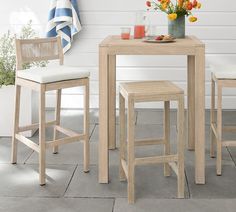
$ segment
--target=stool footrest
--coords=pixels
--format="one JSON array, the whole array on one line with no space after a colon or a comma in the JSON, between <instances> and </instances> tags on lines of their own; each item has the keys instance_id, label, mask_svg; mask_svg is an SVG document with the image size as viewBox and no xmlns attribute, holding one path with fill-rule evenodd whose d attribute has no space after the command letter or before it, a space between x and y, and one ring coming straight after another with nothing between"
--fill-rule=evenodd
<instances>
[{"instance_id":1,"label":"stool footrest","mask_svg":"<svg viewBox=\"0 0 236 212\"><path fill-rule=\"evenodd\" d=\"M126 161L123 159L121 159L121 164L125 174L126 178L127 180L128 178L128 169Z\"/></svg>"},{"instance_id":2,"label":"stool footrest","mask_svg":"<svg viewBox=\"0 0 236 212\"><path fill-rule=\"evenodd\" d=\"M178 160L178 155L168 155L166 156L158 156L150 157L136 158L135 161L135 165L140 165L151 164L166 163L173 162L177 162Z\"/></svg>"},{"instance_id":3,"label":"stool footrest","mask_svg":"<svg viewBox=\"0 0 236 212\"><path fill-rule=\"evenodd\" d=\"M80 134L77 133L69 129L61 127L60 125L55 125L55 129L60 132L68 136L72 137L80 135Z\"/></svg>"},{"instance_id":4,"label":"stool footrest","mask_svg":"<svg viewBox=\"0 0 236 212\"><path fill-rule=\"evenodd\" d=\"M138 146L153 145L160 145L165 144L165 140L163 139L141 139L139 140L135 140L134 144L136 145L134 146Z\"/></svg>"},{"instance_id":5,"label":"stool footrest","mask_svg":"<svg viewBox=\"0 0 236 212\"><path fill-rule=\"evenodd\" d=\"M53 141L47 141L46 143L46 147L48 148L64 144L71 143L76 141L83 140L85 139L85 135L83 134L80 135L79 133L78 135L71 137L64 138Z\"/></svg>"},{"instance_id":6,"label":"stool footrest","mask_svg":"<svg viewBox=\"0 0 236 212\"><path fill-rule=\"evenodd\" d=\"M27 146L34 150L34 151L39 152L39 148L38 144L35 143L29 139L24 136L19 134L15 134L15 138L23 143Z\"/></svg>"},{"instance_id":7,"label":"stool footrest","mask_svg":"<svg viewBox=\"0 0 236 212\"><path fill-rule=\"evenodd\" d=\"M223 131L228 132L236 132L236 126L224 126L223 129Z\"/></svg>"},{"instance_id":8,"label":"stool footrest","mask_svg":"<svg viewBox=\"0 0 236 212\"><path fill-rule=\"evenodd\" d=\"M18 130L16 131L20 132L29 131L29 130L38 129L39 127L39 123L34 123L36 124L29 125L18 127ZM52 121L45 123L46 127L51 126L56 124L56 121Z\"/></svg>"},{"instance_id":9,"label":"stool footrest","mask_svg":"<svg viewBox=\"0 0 236 212\"><path fill-rule=\"evenodd\" d=\"M171 168L175 173L178 178L178 168L176 162L170 162L168 163Z\"/></svg>"},{"instance_id":10,"label":"stool footrest","mask_svg":"<svg viewBox=\"0 0 236 212\"><path fill-rule=\"evenodd\" d=\"M216 125L215 123L211 123L211 128L216 138L218 138L217 130Z\"/></svg>"},{"instance_id":11,"label":"stool footrest","mask_svg":"<svg viewBox=\"0 0 236 212\"><path fill-rule=\"evenodd\" d=\"M232 141L234 140L230 141L222 141L222 146L226 147L229 146L236 147L236 141Z\"/></svg>"}]
</instances>

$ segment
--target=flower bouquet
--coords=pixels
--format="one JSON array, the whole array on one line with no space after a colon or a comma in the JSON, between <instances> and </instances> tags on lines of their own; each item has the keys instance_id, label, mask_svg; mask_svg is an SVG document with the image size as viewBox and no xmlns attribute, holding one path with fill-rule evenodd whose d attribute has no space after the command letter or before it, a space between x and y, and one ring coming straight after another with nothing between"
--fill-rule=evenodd
<instances>
[{"instance_id":1,"label":"flower bouquet","mask_svg":"<svg viewBox=\"0 0 236 212\"><path fill-rule=\"evenodd\" d=\"M197 17L193 16L192 11L194 9L200 9L201 7L201 3L196 0L176 0L174 4L171 0L149 0L145 2L148 8L148 9L152 9L155 11L160 11L166 13L168 16L169 21L168 28L169 34L177 38L184 38L185 36L185 16L189 16L189 18L188 18L190 22L195 22L197 21Z\"/></svg>"}]
</instances>

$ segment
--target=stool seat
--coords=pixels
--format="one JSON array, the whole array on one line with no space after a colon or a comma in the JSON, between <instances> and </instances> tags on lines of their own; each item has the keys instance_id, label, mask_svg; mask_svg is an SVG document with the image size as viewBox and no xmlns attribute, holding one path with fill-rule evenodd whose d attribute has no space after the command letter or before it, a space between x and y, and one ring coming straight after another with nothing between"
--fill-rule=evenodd
<instances>
[{"instance_id":1,"label":"stool seat","mask_svg":"<svg viewBox=\"0 0 236 212\"><path fill-rule=\"evenodd\" d=\"M87 71L78 70L78 68L77 67L73 67L61 65L62 66L48 67L36 67L24 70L18 70L16 74L17 74L17 77L29 80L40 83L48 83L61 81L68 80L85 78L89 77L90 73Z\"/></svg>"},{"instance_id":2,"label":"stool seat","mask_svg":"<svg viewBox=\"0 0 236 212\"><path fill-rule=\"evenodd\" d=\"M227 65L211 65L211 71L213 75L214 73L215 78L218 79L236 79L236 65L232 64L232 65L225 64Z\"/></svg>"},{"instance_id":3,"label":"stool seat","mask_svg":"<svg viewBox=\"0 0 236 212\"><path fill-rule=\"evenodd\" d=\"M120 86L121 93L123 90L123 94L128 97L141 97L145 96L147 98L152 97L150 96L169 95L183 94L185 92L180 88L176 86L176 85L169 81L142 81L138 82L121 83Z\"/></svg>"}]
</instances>

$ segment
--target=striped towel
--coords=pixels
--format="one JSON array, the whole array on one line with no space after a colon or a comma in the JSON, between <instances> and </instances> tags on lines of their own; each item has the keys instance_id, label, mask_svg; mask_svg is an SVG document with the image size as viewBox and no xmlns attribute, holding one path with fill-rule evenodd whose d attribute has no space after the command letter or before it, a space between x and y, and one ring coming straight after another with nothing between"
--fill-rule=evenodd
<instances>
[{"instance_id":1,"label":"striped towel","mask_svg":"<svg viewBox=\"0 0 236 212\"><path fill-rule=\"evenodd\" d=\"M78 33L81 29L81 26L79 18L79 13L78 9L77 0L51 0L51 5L49 14L49 18L46 31L47 31L47 37L54 37L58 35L62 38L62 42L63 52L67 52L70 48L73 40L73 36Z\"/></svg>"}]
</instances>

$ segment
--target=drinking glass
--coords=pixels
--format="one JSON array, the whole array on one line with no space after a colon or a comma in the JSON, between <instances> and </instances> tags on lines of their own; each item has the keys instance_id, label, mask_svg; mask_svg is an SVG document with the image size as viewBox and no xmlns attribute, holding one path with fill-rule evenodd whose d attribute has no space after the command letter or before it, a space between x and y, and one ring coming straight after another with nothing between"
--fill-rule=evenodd
<instances>
[{"instance_id":1,"label":"drinking glass","mask_svg":"<svg viewBox=\"0 0 236 212\"><path fill-rule=\"evenodd\" d=\"M131 39L130 38L130 33L131 29L127 27L122 27L121 30L121 38L125 40Z\"/></svg>"}]
</instances>

